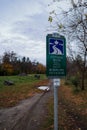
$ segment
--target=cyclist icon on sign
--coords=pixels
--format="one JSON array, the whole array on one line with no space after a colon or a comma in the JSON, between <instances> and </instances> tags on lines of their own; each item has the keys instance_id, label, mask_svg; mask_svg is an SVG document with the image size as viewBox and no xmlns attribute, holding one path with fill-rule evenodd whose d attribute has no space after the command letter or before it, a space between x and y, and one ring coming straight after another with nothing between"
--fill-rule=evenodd
<instances>
[{"instance_id":1,"label":"cyclist icon on sign","mask_svg":"<svg viewBox=\"0 0 87 130\"><path fill-rule=\"evenodd\" d=\"M49 51L50 54L63 55L64 53L63 45L63 41L61 40L50 39L49 45L49 49L50 53Z\"/></svg>"}]
</instances>

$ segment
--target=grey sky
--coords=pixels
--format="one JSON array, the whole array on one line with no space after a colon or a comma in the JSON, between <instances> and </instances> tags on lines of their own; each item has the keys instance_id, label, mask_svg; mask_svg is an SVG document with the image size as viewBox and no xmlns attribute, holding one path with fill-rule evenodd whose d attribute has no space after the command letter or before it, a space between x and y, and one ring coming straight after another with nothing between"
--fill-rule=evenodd
<instances>
[{"instance_id":1,"label":"grey sky","mask_svg":"<svg viewBox=\"0 0 87 130\"><path fill-rule=\"evenodd\" d=\"M13 51L17 53L19 55L26 56L30 58L32 60L36 59L38 61L44 64L45 64L46 58L46 41L45 39L48 32L46 32L47 29L49 25L48 18L49 14L49 10L52 10L52 6L48 7L48 4L52 3L52 0L36 0L38 1L32 0L0 0L0 55L1 55L6 51ZM62 6L65 4L64 1ZM60 5L58 6L61 6L61 2ZM55 4L54 7L55 9Z\"/></svg>"}]
</instances>

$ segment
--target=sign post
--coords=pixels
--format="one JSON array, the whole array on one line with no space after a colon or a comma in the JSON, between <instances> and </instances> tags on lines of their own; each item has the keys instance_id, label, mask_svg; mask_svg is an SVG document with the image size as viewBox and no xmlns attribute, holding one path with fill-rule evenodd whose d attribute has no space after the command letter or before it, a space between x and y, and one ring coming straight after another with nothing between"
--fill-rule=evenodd
<instances>
[{"instance_id":1,"label":"sign post","mask_svg":"<svg viewBox=\"0 0 87 130\"><path fill-rule=\"evenodd\" d=\"M54 95L54 130L58 130L58 88L60 85L60 79L58 78L61 78L65 76L66 74L66 42L65 37L60 35L56 33L54 34L48 34L46 38L46 74L49 78L53 79Z\"/></svg>"},{"instance_id":2,"label":"sign post","mask_svg":"<svg viewBox=\"0 0 87 130\"><path fill-rule=\"evenodd\" d=\"M60 35L56 35L56 36L53 34L48 34L46 38L46 69L47 67L46 72L47 76L51 78L57 78L55 77L59 78L60 76L60 78L65 76L66 74L66 42L65 37L64 37Z\"/></svg>"},{"instance_id":3,"label":"sign post","mask_svg":"<svg viewBox=\"0 0 87 130\"><path fill-rule=\"evenodd\" d=\"M60 79L53 79L53 83L54 91L54 130L58 130L58 88L60 85Z\"/></svg>"}]
</instances>

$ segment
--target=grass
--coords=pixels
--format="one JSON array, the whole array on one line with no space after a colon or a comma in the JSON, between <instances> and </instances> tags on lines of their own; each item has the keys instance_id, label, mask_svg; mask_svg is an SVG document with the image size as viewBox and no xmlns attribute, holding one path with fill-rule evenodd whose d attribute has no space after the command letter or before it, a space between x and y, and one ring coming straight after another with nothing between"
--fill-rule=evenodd
<instances>
[{"instance_id":1,"label":"grass","mask_svg":"<svg viewBox=\"0 0 87 130\"><path fill-rule=\"evenodd\" d=\"M44 122L43 128L44 126L43 130L53 130L53 126L54 118L53 120L54 115L53 111L54 112L53 98L52 96L48 101L47 106L47 117L45 121Z\"/></svg>"},{"instance_id":2,"label":"grass","mask_svg":"<svg viewBox=\"0 0 87 130\"><path fill-rule=\"evenodd\" d=\"M28 98L34 95L36 93L41 91L36 88L39 86L45 84L47 84L48 80L47 82L47 79L45 75L40 75L40 79L39 80L34 77L34 75L30 75L26 76L0 76L0 108L5 107L10 107L16 105L19 101L23 99ZM4 81L7 80L9 80L14 82L14 85L8 86L4 85Z\"/></svg>"},{"instance_id":3,"label":"grass","mask_svg":"<svg viewBox=\"0 0 87 130\"><path fill-rule=\"evenodd\" d=\"M62 83L60 87L59 86L58 94L58 98L59 102L58 107L58 114L59 112L58 119L58 128L59 126L58 130L71 130L69 129L76 130L77 128L80 129L81 127L81 130L86 130L87 128L87 123L86 125L87 119L87 90L83 91L76 92L76 94L73 90L73 87L69 84L65 85L63 80ZM54 119L53 114L54 110L53 109L53 98L51 98L48 103L47 106L48 113L47 118L45 122L45 128L42 130L53 130L53 124L54 126L53 117Z\"/></svg>"}]
</instances>

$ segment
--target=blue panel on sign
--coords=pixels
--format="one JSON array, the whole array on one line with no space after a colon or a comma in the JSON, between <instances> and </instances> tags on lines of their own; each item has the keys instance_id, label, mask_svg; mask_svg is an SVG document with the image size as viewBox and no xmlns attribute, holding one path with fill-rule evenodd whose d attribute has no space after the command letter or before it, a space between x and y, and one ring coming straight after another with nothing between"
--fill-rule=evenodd
<instances>
[{"instance_id":1,"label":"blue panel on sign","mask_svg":"<svg viewBox=\"0 0 87 130\"><path fill-rule=\"evenodd\" d=\"M64 41L59 39L51 39L53 38L49 39L49 54L63 55L64 53Z\"/></svg>"}]
</instances>

